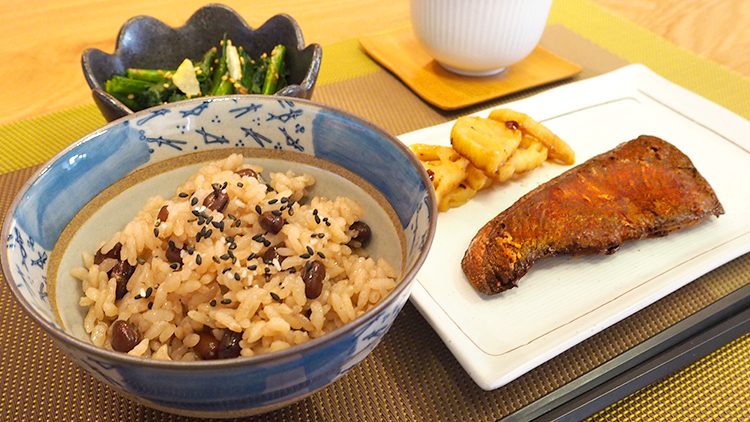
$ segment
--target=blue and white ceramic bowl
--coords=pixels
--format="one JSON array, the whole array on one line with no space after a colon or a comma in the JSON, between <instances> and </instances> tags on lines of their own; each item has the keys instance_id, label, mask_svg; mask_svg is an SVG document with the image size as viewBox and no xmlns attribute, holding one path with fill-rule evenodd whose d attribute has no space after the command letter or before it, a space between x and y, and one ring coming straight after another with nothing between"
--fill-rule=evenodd
<instances>
[{"instance_id":1,"label":"blue and white ceramic bowl","mask_svg":"<svg viewBox=\"0 0 750 422\"><path fill-rule=\"evenodd\" d=\"M435 229L437 211L430 179L415 156L394 137L360 118L307 100L262 96L232 96L190 100L158 107L124 117L80 139L50 160L23 188L12 205L2 228L1 251L4 276L22 308L50 335L59 348L84 369L118 391L150 407L185 415L209 417L228 417L264 413L302 399L337 379L369 354L386 333L409 296L411 284L430 247ZM373 231L379 234L368 247L372 255L384 257L402 273L400 284L380 304L358 319L318 339L271 354L215 361L169 362L133 357L92 345L82 326L84 311L78 304L81 284L68 275L70 266L81 265L81 249L94 250L97 244L125 225L150 195L167 194L183 181L185 169L239 151L250 161L259 160L268 168L292 168L295 172L310 171L317 177L322 194L344 192L362 200L369 216L374 214Z\"/></svg>"}]
</instances>

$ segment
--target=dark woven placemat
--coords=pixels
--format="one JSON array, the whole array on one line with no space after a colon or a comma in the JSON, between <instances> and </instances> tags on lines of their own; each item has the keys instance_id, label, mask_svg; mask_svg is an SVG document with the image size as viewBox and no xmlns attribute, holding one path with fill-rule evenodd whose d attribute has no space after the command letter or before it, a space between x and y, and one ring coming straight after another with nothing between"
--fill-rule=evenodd
<instances>
[{"instance_id":1,"label":"dark woven placemat","mask_svg":"<svg viewBox=\"0 0 750 422\"><path fill-rule=\"evenodd\" d=\"M489 393L476 386L421 315L408 303L381 344L359 365L336 382L307 399L276 412L245 420L264 421L436 420L489 421L500 419L562 386L746 284L750 273L750 257L744 256L708 274L654 304L576 346L503 387ZM0 373L4 388L0 402L0 421L102 420L187 421L191 419L149 409L122 397L77 368L19 308L4 282L0 283L0 347L6 352L0 355ZM590 418L594 420L668 420L713 419L740 420L748 411L750 372L750 340L746 335L671 377L642 390ZM316 90L314 99L362 115L396 134L453 119L458 113L444 113L425 104L385 70L375 70L354 77L323 83ZM0 210L3 216L17 190L34 171L36 163L102 122L93 106L89 106L0 129L0 144L20 146L0 178ZM551 27L544 41L550 49L584 65L583 78L613 69L626 62L562 27ZM516 94L523 97L537 91Z\"/></svg>"}]
</instances>

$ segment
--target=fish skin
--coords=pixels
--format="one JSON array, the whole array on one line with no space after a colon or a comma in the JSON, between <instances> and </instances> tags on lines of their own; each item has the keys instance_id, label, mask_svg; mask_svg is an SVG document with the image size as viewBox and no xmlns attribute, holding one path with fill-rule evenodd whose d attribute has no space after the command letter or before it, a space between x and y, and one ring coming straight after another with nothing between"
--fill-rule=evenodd
<instances>
[{"instance_id":1,"label":"fish skin","mask_svg":"<svg viewBox=\"0 0 750 422\"><path fill-rule=\"evenodd\" d=\"M702 177L689 158L677 148L660 138L643 135L636 139L626 142L571 169L531 191L482 227L470 243L461 262L462 268L469 281L477 291L490 295L497 294L517 286L518 282L538 261L558 255L610 255L624 242L650 237L658 237L699 224L710 217L724 214L724 209L708 182Z\"/></svg>"}]
</instances>

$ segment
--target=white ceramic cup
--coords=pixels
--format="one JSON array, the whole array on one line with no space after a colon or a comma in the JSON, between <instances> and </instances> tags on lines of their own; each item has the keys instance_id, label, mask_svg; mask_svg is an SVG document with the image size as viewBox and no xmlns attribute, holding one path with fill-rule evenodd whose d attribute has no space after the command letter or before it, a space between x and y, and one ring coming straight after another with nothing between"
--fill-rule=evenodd
<instances>
[{"instance_id":1,"label":"white ceramic cup","mask_svg":"<svg viewBox=\"0 0 750 422\"><path fill-rule=\"evenodd\" d=\"M506 67L521 61L533 51L541 38L550 11L552 0L410 0L411 20L416 37L429 54L442 66L448 70L459 74L473 76L485 76L499 73Z\"/></svg>"}]
</instances>

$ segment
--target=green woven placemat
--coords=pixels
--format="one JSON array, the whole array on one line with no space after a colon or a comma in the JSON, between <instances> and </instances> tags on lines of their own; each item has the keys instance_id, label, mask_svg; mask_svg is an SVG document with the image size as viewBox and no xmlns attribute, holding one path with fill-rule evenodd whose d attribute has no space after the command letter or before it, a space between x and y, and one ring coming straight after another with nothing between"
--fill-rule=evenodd
<instances>
[{"instance_id":1,"label":"green woven placemat","mask_svg":"<svg viewBox=\"0 0 750 422\"><path fill-rule=\"evenodd\" d=\"M495 421L536 400L746 284L750 268L750 258L742 257L712 272L610 328L585 341L496 391L485 392L474 384L413 305L407 304L384 340L369 357L340 380L302 402L252 420L272 421L347 420L460 420ZM0 355L0 374L4 382L0 408L0 420L114 420L177 421L190 420L143 407L121 397L74 366L20 310L3 282L0 286L0 347L13 352ZM549 49L584 66L583 78L602 73L632 61L643 63L672 80L746 117L750 114L745 98L750 98L750 81L669 43L598 8L586 0L556 0L543 43ZM741 420L750 403L750 338L745 336L668 378L633 395L593 416L590 420ZM472 110L449 113L429 107L394 77L368 58L355 40L324 47L323 66L314 99L358 114L397 134L445 121ZM0 212L4 213L18 189L38 165L82 135L105 124L93 104L0 128ZM533 90L476 107L487 107L538 92Z\"/></svg>"}]
</instances>

